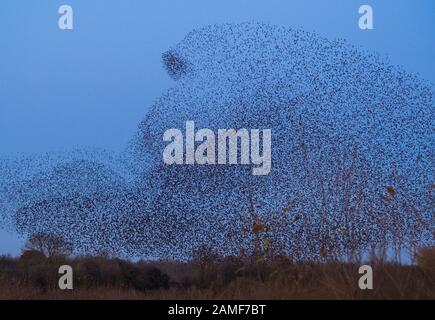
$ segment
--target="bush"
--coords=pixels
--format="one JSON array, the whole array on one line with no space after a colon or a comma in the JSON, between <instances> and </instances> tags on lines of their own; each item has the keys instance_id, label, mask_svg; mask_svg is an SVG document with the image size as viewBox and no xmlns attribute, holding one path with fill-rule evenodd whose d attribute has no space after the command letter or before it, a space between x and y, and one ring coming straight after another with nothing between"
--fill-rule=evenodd
<instances>
[{"instance_id":1,"label":"bush","mask_svg":"<svg viewBox=\"0 0 435 320\"><path fill-rule=\"evenodd\" d=\"M162 288L169 288L169 276L166 274L161 272L158 268L145 265L135 265L129 262L123 260L119 260L123 283L130 287L134 288L141 291L150 290L154 290Z\"/></svg>"},{"instance_id":2,"label":"bush","mask_svg":"<svg viewBox=\"0 0 435 320\"><path fill-rule=\"evenodd\" d=\"M432 275L435 276L435 246L431 246L433 247L428 247L422 248L417 252L416 256L417 264L424 272Z\"/></svg>"},{"instance_id":3,"label":"bush","mask_svg":"<svg viewBox=\"0 0 435 320\"><path fill-rule=\"evenodd\" d=\"M16 267L17 263L17 260L7 255L1 255L0 258L0 270L12 270Z\"/></svg>"},{"instance_id":4,"label":"bush","mask_svg":"<svg viewBox=\"0 0 435 320\"><path fill-rule=\"evenodd\" d=\"M27 250L22 253L19 259L17 265L17 274L14 276L17 276L26 283L36 288L45 290L49 288L53 288L57 286L57 282L59 262L47 258L44 254L39 251L35 250Z\"/></svg>"},{"instance_id":5,"label":"bush","mask_svg":"<svg viewBox=\"0 0 435 320\"><path fill-rule=\"evenodd\" d=\"M22 254L19 259L19 265L23 267L28 267L41 264L45 262L46 258L44 254L39 251L35 250L27 250L22 253Z\"/></svg>"},{"instance_id":6,"label":"bush","mask_svg":"<svg viewBox=\"0 0 435 320\"><path fill-rule=\"evenodd\" d=\"M144 269L140 270L137 281L135 284L135 288L138 290L154 290L162 288L167 289L169 286L169 276L166 274L161 272L161 270L155 267L149 267Z\"/></svg>"}]
</instances>

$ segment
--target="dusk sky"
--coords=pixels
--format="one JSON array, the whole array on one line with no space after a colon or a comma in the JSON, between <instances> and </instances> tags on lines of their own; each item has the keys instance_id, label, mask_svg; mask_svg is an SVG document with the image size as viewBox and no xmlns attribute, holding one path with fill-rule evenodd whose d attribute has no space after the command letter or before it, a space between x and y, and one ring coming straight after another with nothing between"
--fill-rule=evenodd
<instances>
[{"instance_id":1,"label":"dusk sky","mask_svg":"<svg viewBox=\"0 0 435 320\"><path fill-rule=\"evenodd\" d=\"M35 155L47 152L91 146L116 151L122 150L136 130L138 124L154 101L171 86L172 82L162 67L161 54L180 41L190 31L207 25L231 22L262 21L270 24L313 31L328 38L342 38L369 51L375 51L389 58L392 64L401 66L407 71L419 74L421 78L435 82L435 47L433 32L435 28L435 2L431 0L381 0L377 1L331 0L278 0L262 1L258 0L182 1L103 0L57 1L3 0L0 5L0 157L13 157L20 154ZM19 254L23 242L16 236L0 229L0 254ZM358 8L363 4L372 5L374 13L374 30L360 30L358 26ZM58 26L58 8L63 4L71 5L74 11L74 30L60 30Z\"/></svg>"}]
</instances>

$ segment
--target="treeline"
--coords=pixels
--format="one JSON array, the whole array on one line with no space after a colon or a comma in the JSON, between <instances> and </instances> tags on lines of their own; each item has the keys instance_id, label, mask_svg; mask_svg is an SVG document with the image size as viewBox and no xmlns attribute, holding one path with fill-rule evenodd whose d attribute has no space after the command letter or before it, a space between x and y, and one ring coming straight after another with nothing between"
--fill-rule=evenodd
<instances>
[{"instance_id":1,"label":"treeline","mask_svg":"<svg viewBox=\"0 0 435 320\"><path fill-rule=\"evenodd\" d=\"M266 260L253 256L239 256L221 257L206 249L194 252L188 261L132 261L104 256L86 256L70 258L60 254L48 256L37 250L24 250L20 257L0 256L0 298L79 298L132 298L207 299L212 298L245 299L256 298L277 299L312 298L398 299L402 298L435 299L435 247L420 249L416 257L417 265L402 265L391 263L368 262L374 269L374 290L363 291L358 288L358 269L360 265L353 263L331 262L318 263L310 262L293 262L288 256L276 256ZM60 266L67 264L73 268L74 289L63 291L58 288L59 277L58 270Z\"/></svg>"},{"instance_id":2,"label":"treeline","mask_svg":"<svg viewBox=\"0 0 435 320\"><path fill-rule=\"evenodd\" d=\"M7 284L11 286L29 286L43 291L48 290L58 289L58 280L61 275L58 272L60 265L70 265L73 270L74 288L85 289L99 287L107 287L123 289L131 289L142 291L160 289L164 289L169 287L169 276L156 267L143 262L132 262L121 259L112 259L105 257L79 257L72 259L62 256L47 257L37 251L24 251L20 257L14 258L7 256L0 257L0 278L3 284Z\"/></svg>"}]
</instances>

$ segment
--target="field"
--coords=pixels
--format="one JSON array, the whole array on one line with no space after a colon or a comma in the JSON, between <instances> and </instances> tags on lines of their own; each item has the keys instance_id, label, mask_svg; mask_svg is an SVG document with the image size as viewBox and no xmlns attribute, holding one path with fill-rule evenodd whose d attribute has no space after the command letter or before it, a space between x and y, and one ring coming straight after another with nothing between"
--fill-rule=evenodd
<instances>
[{"instance_id":1,"label":"field","mask_svg":"<svg viewBox=\"0 0 435 320\"><path fill-rule=\"evenodd\" d=\"M294 263L287 257L277 257L271 260L259 262L249 257L216 257L212 259L193 259L187 262L168 261L150 262L133 262L120 259L104 257L77 257L73 259L58 256L47 258L35 251L27 251L19 258L5 257L0 258L0 299L435 299L435 252L433 247L421 250L414 265L403 265L385 262L373 264L373 290L361 290L358 285L358 281L361 276L358 272L360 264L329 261L318 263ZM58 286L58 267L63 264L71 265L74 271L74 290L60 290Z\"/></svg>"}]
</instances>

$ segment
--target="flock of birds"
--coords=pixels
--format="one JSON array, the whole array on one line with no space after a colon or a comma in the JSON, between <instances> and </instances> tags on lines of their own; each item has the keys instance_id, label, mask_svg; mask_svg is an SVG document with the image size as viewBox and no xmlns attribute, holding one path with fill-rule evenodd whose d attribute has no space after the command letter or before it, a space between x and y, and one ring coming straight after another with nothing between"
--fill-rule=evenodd
<instances>
[{"instance_id":1,"label":"flock of birds","mask_svg":"<svg viewBox=\"0 0 435 320\"><path fill-rule=\"evenodd\" d=\"M433 187L433 97L431 85L374 54L365 52L342 40L329 40L313 33L256 23L242 23L211 26L190 32L181 42L162 55L163 65L176 84L160 97L149 110L125 150L119 154L93 149L79 150L30 158L4 159L0 161L0 218L4 227L15 230L24 236L38 232L58 235L71 243L77 254L109 253L117 256L185 259L195 250L206 247L222 255L231 255L256 250L255 239L267 239L269 250L292 255L294 259L317 260L327 255L344 258L389 244L404 248L434 243L431 191ZM255 128L272 130L272 170L268 176L252 176L250 165L165 165L162 160L163 134L168 128L183 128L187 120L195 121L195 126L215 130L222 128ZM265 227L255 229L259 223Z\"/></svg>"}]
</instances>

